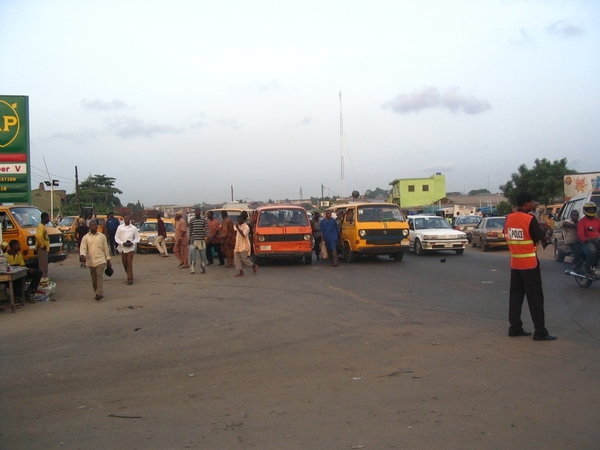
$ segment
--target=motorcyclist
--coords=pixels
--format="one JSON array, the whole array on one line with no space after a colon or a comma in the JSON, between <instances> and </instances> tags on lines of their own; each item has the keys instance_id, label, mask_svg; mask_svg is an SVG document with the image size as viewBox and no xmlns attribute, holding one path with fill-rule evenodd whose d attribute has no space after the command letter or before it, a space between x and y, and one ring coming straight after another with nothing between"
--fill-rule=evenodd
<instances>
[{"instance_id":1,"label":"motorcyclist","mask_svg":"<svg viewBox=\"0 0 600 450\"><path fill-rule=\"evenodd\" d=\"M600 218L597 217L597 207L595 203L591 202L587 202L583 206L584 217L579 220L577 230L578 238L581 244L581 248L585 258L585 263L587 272L590 273L592 269L600 243L598 239L600 235Z\"/></svg>"}]
</instances>

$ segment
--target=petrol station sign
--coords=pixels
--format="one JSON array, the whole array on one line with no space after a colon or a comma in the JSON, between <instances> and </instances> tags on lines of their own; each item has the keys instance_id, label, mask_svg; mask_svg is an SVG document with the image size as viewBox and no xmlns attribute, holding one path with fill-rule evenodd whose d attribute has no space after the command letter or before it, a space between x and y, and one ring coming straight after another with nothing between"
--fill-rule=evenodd
<instances>
[{"instance_id":1,"label":"petrol station sign","mask_svg":"<svg viewBox=\"0 0 600 450\"><path fill-rule=\"evenodd\" d=\"M0 95L0 203L24 203L31 204L30 173L29 167L30 155L29 124L28 96L6 96Z\"/></svg>"}]
</instances>

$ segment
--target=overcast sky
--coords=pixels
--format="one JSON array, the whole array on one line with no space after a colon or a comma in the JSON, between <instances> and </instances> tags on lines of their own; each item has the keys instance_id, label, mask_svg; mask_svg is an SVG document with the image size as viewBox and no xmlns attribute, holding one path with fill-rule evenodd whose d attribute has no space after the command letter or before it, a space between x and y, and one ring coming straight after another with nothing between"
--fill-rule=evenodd
<instances>
[{"instance_id":1,"label":"overcast sky","mask_svg":"<svg viewBox=\"0 0 600 450\"><path fill-rule=\"evenodd\" d=\"M355 1L341 0L270 1L132 0L0 0L0 95L29 95L32 186L47 178L43 161L66 192L74 192L76 165L81 180L94 173L114 177L123 204L140 200L144 205L229 202L233 184L235 199L262 200L321 196L321 183L326 196L389 187L391 180L445 173L447 192L489 188L494 193L522 163L532 168L535 158L568 159L568 166L579 171L600 171L600 1L386 0ZM345 179L342 184L340 148L344 157ZM343 135L340 139L340 109L343 113Z\"/></svg>"}]
</instances>

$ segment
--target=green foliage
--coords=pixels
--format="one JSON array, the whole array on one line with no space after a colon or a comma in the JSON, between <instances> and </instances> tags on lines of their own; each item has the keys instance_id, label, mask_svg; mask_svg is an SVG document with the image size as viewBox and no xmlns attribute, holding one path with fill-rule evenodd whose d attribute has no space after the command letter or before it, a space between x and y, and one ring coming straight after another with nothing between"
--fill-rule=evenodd
<instances>
[{"instance_id":1,"label":"green foliage","mask_svg":"<svg viewBox=\"0 0 600 450\"><path fill-rule=\"evenodd\" d=\"M478 190L473 190L469 191L468 195L472 196L483 195L487 195L491 194L489 190L487 189L476 189Z\"/></svg>"},{"instance_id":2,"label":"green foliage","mask_svg":"<svg viewBox=\"0 0 600 450\"><path fill-rule=\"evenodd\" d=\"M140 203L139 199L137 202L138 203L129 203L125 206L130 210L132 214L135 214L141 212L145 209L144 205Z\"/></svg>"},{"instance_id":3,"label":"green foliage","mask_svg":"<svg viewBox=\"0 0 600 450\"><path fill-rule=\"evenodd\" d=\"M508 214L512 212L513 208L511 204L506 201L502 201L497 204L496 209L497 214L503 216Z\"/></svg>"},{"instance_id":4,"label":"green foliage","mask_svg":"<svg viewBox=\"0 0 600 450\"><path fill-rule=\"evenodd\" d=\"M365 192L365 198L373 198L382 197L386 199L388 198L390 194L390 190L385 190L378 187L374 190L367 189Z\"/></svg>"},{"instance_id":5,"label":"green foliage","mask_svg":"<svg viewBox=\"0 0 600 450\"><path fill-rule=\"evenodd\" d=\"M523 164L519 167L517 172L512 174L511 179L506 184L499 186L504 196L510 200L511 204L516 204L515 200L518 193L526 191L530 192L538 202L545 205L555 203L564 199L564 190L563 179L564 175L578 173L574 170L567 168L567 159L565 158L551 162L544 158L542 160L536 158L534 167L530 170Z\"/></svg>"},{"instance_id":6,"label":"green foliage","mask_svg":"<svg viewBox=\"0 0 600 450\"><path fill-rule=\"evenodd\" d=\"M81 206L93 206L96 214L106 214L118 207L121 207L121 203L116 194L122 194L122 191L114 187L116 179L102 175L90 176L79 184L79 202ZM63 211L64 215L78 215L77 199L75 194L68 194L66 200L66 205Z\"/></svg>"}]
</instances>

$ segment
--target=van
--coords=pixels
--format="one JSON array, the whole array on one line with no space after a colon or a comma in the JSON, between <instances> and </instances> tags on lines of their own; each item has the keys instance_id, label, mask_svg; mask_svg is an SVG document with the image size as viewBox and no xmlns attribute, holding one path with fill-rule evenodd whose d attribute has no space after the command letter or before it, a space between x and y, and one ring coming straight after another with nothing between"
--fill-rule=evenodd
<instances>
[{"instance_id":1,"label":"van","mask_svg":"<svg viewBox=\"0 0 600 450\"><path fill-rule=\"evenodd\" d=\"M341 241L338 245L346 262L353 262L357 256L368 256L387 255L397 261L402 260L404 253L410 251L409 230L408 222L399 207L395 204L383 202L379 203L357 202L340 205L335 205L327 210L337 215L340 222L341 234Z\"/></svg>"},{"instance_id":2,"label":"van","mask_svg":"<svg viewBox=\"0 0 600 450\"><path fill-rule=\"evenodd\" d=\"M563 262L566 256L572 256L569 246L564 243L564 238L562 232L562 222L570 219L571 212L575 210L579 212L580 218L584 216L583 211L583 205L588 202L594 202L600 210L600 190L595 191L592 191L573 197L563 204L558 213L550 215L550 218L554 220L554 225L552 237L552 240L554 252L554 259L558 262Z\"/></svg>"},{"instance_id":3,"label":"van","mask_svg":"<svg viewBox=\"0 0 600 450\"><path fill-rule=\"evenodd\" d=\"M235 208L231 208L218 208L207 210L204 214L205 217L207 212L212 212L215 219L222 223L222 214L221 216L222 211L227 211L228 216L235 224L240 214L244 211L247 213L249 218L251 217L253 210L245 207ZM194 216L193 212L191 216Z\"/></svg>"},{"instance_id":4,"label":"van","mask_svg":"<svg viewBox=\"0 0 600 450\"><path fill-rule=\"evenodd\" d=\"M41 216L42 212L36 207L27 205L0 205L0 216L3 216L2 221L2 241L7 243L14 239L19 241L21 245L21 250L26 266L34 268L38 267L38 260L37 253L35 249L35 237L38 225L41 223ZM49 262L56 262L63 261L66 257L66 253L63 252L63 235L52 222L47 222L46 227L50 243L50 250L48 256Z\"/></svg>"},{"instance_id":5,"label":"van","mask_svg":"<svg viewBox=\"0 0 600 450\"><path fill-rule=\"evenodd\" d=\"M260 264L265 259L286 259L303 258L306 265L312 263L313 240L311 227L306 210L302 207L293 205L273 205L269 206L262 206L253 211L251 223L252 239L252 247L255 263Z\"/></svg>"}]
</instances>

